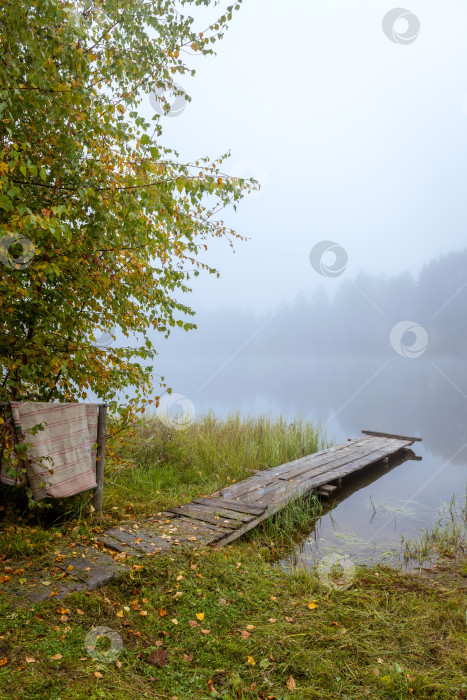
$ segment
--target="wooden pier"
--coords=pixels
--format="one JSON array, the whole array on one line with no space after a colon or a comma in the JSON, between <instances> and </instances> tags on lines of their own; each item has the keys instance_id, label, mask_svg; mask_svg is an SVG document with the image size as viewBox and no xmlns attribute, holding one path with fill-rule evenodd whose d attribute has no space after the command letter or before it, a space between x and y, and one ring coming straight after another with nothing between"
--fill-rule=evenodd
<instances>
[{"instance_id":1,"label":"wooden pier","mask_svg":"<svg viewBox=\"0 0 467 700\"><path fill-rule=\"evenodd\" d=\"M153 519L134 525L127 523L121 527L113 528L97 538L105 545L122 552L151 554L166 549L174 545L196 543L221 547L240 537L283 508L288 503L315 491L326 498L340 487L343 478L378 462L388 461L389 457L409 448L418 438L363 431L363 437L349 440L345 444L326 449L291 462L259 472L245 480L227 487L209 496L196 499L187 504L172 508ZM165 518L166 527L160 530Z\"/></svg>"},{"instance_id":2,"label":"wooden pier","mask_svg":"<svg viewBox=\"0 0 467 700\"><path fill-rule=\"evenodd\" d=\"M74 543L56 551L54 557L35 565L27 560L15 562L15 567L25 571L25 580L19 583L16 577L3 576L0 595L8 595L13 608L48 600L51 595L61 599L73 591L88 590L107 584L125 571L129 571L134 557L153 556L181 545L194 548L207 545L221 547L238 538L284 507L287 503L314 491L326 498L341 486L343 478L373 464L379 473L392 455L400 462L400 458L416 458L409 448L418 438L368 432L362 437L270 469L258 472L253 476L204 498L200 498L140 522L124 522L95 536L95 545L88 547Z\"/></svg>"}]
</instances>

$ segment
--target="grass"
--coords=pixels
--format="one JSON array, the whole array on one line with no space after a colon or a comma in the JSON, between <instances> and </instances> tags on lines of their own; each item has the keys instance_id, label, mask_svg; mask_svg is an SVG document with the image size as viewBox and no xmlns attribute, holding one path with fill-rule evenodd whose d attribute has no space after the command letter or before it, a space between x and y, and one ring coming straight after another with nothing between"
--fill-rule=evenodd
<instances>
[{"instance_id":1,"label":"grass","mask_svg":"<svg viewBox=\"0 0 467 700\"><path fill-rule=\"evenodd\" d=\"M0 596L0 697L25 700L176 698L180 700L219 698L234 700L309 698L389 698L467 698L465 667L467 569L464 549L452 522L442 521L420 539L431 544L438 556L449 554L449 559L429 571L406 572L381 565L358 569L350 586L343 591L328 587L314 570L283 571L275 562L275 554L302 528L308 528L319 513L319 502L310 498L294 504L239 541L221 550L175 551L154 557L143 557L115 582L90 593L75 593L62 600L13 610L6 596ZM111 445L105 496L105 517L100 526L150 514L251 475L251 469L266 468L312 452L325 444L318 430L306 424L260 419L243 421L236 415L222 422L209 415L188 430L173 433L150 418L129 437ZM68 505L68 521L59 520L59 508L28 515L23 504L2 503L1 576L4 567L17 567L21 559L35 560L67 542L91 543L98 525L90 520L85 496ZM86 637L96 626L108 627L122 644L117 658L108 664L86 650ZM97 651L104 651L110 640L104 637L97 641ZM406 543L408 556L417 556L416 543Z\"/></svg>"},{"instance_id":2,"label":"grass","mask_svg":"<svg viewBox=\"0 0 467 700\"><path fill-rule=\"evenodd\" d=\"M294 460L328 446L328 442L319 427L297 420L290 424L282 418L274 420L263 417L243 419L237 414L221 420L209 413L185 430L179 431L168 428L160 422L158 418L149 416L127 437L113 446L115 458L109 467L104 495L106 508L121 507L122 503L131 506L136 514L151 513L180 503L180 498L189 501L203 493L208 494L234 483L252 476L254 472Z\"/></svg>"},{"instance_id":3,"label":"grass","mask_svg":"<svg viewBox=\"0 0 467 700\"><path fill-rule=\"evenodd\" d=\"M350 588L341 592L324 587L314 572L285 573L269 562L269 553L256 542L243 542L220 551L181 552L140 562L141 570L89 595L81 593L69 596L64 604L51 601L39 609L29 608L16 612L3 608L0 625L0 657L8 657L8 663L0 669L0 691L7 698L129 698L154 697L188 699L219 697L231 700L261 698L461 698L467 696L465 677L465 578L454 563L449 573L417 576L382 567L360 570ZM85 638L94 625L104 625L118 634L124 644L117 663L105 664L93 659L85 650ZM150 653L162 649L165 653L159 666L150 665Z\"/></svg>"},{"instance_id":4,"label":"grass","mask_svg":"<svg viewBox=\"0 0 467 700\"><path fill-rule=\"evenodd\" d=\"M449 504L442 509L436 522L429 530L425 529L417 540L412 539L404 544L403 558L406 564L417 562L420 564L433 562L437 560L455 556L460 552L467 552L467 495L463 505L458 502L454 496Z\"/></svg>"}]
</instances>

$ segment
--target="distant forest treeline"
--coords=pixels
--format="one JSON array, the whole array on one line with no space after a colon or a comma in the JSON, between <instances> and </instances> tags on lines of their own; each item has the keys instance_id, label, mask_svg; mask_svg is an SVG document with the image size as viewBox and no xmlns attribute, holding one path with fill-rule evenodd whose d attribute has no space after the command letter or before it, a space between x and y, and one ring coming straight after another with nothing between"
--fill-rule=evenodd
<instances>
[{"instance_id":1,"label":"distant forest treeline","mask_svg":"<svg viewBox=\"0 0 467 700\"><path fill-rule=\"evenodd\" d=\"M376 276L361 272L354 280L335 281L338 288L331 302L322 286L310 300L303 294L277 312L257 315L252 312L230 309L198 313L196 320L199 329L190 334L189 345L190 355L229 355L247 341L242 355L287 358L288 362L295 357L336 354L392 353L388 335L394 325L402 321L415 321L427 331L429 339L427 353L467 356L467 249L460 252L452 252L427 264L416 280L409 272L392 277ZM178 332L169 339L170 354L184 356L187 351L187 336Z\"/></svg>"}]
</instances>

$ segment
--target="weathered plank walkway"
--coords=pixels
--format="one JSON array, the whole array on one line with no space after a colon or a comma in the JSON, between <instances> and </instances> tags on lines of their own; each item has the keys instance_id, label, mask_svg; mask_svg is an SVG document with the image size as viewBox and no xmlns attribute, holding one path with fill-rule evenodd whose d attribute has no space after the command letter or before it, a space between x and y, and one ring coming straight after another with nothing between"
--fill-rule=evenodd
<instances>
[{"instance_id":1,"label":"weathered plank walkway","mask_svg":"<svg viewBox=\"0 0 467 700\"><path fill-rule=\"evenodd\" d=\"M168 540L177 544L195 542L205 545L223 546L238 538L284 507L289 502L305 495L314 490L326 495L337 489L342 478L411 446L418 438L381 434L367 431L364 436L285 464L259 472L244 481L232 485L207 497L195 499L190 503L169 509L163 516L170 519L170 533L161 538L151 526L151 520L137 525L137 534L130 524L110 530L98 538L104 544L119 551L148 553L167 548ZM152 523L160 523L160 518Z\"/></svg>"},{"instance_id":2,"label":"weathered plank walkway","mask_svg":"<svg viewBox=\"0 0 467 700\"><path fill-rule=\"evenodd\" d=\"M253 476L204 498L199 498L142 522L126 522L97 535L95 548L69 543L53 559L35 563L30 560L5 563L4 575L0 575L0 595L8 595L13 607L44 601L54 596L61 598L74 591L90 590L109 583L121 573L130 570L135 557L152 556L183 544L193 548L209 545L221 547L238 538L281 509L289 502L314 490L327 496L339 487L342 478L375 463L383 461L407 448L420 438L368 433L362 437L282 465L258 472Z\"/></svg>"}]
</instances>

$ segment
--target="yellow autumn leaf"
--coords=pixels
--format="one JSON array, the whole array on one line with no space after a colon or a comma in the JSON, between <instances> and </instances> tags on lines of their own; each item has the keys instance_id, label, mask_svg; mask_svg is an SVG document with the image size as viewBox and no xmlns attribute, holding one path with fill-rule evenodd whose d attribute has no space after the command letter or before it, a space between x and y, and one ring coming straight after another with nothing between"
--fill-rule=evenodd
<instances>
[{"instance_id":1,"label":"yellow autumn leaf","mask_svg":"<svg viewBox=\"0 0 467 700\"><path fill-rule=\"evenodd\" d=\"M196 618L201 621L204 620L205 615L204 612L201 612L196 614Z\"/></svg>"},{"instance_id":2,"label":"yellow autumn leaf","mask_svg":"<svg viewBox=\"0 0 467 700\"><path fill-rule=\"evenodd\" d=\"M62 658L62 655L59 653L56 654L52 656L48 658L50 658L50 660L58 660Z\"/></svg>"},{"instance_id":3,"label":"yellow autumn leaf","mask_svg":"<svg viewBox=\"0 0 467 700\"><path fill-rule=\"evenodd\" d=\"M311 610L315 609L317 606L317 604L315 600L312 600L306 604L307 608Z\"/></svg>"},{"instance_id":4,"label":"yellow autumn leaf","mask_svg":"<svg viewBox=\"0 0 467 700\"><path fill-rule=\"evenodd\" d=\"M117 617L123 618L124 616L124 612L122 608L121 610L120 610L116 613Z\"/></svg>"},{"instance_id":5,"label":"yellow autumn leaf","mask_svg":"<svg viewBox=\"0 0 467 700\"><path fill-rule=\"evenodd\" d=\"M255 665L256 663L253 657L249 656L247 656L247 662L251 665Z\"/></svg>"},{"instance_id":6,"label":"yellow autumn leaf","mask_svg":"<svg viewBox=\"0 0 467 700\"><path fill-rule=\"evenodd\" d=\"M296 683L293 677L294 676L290 676L286 684L287 688L291 691L294 691L296 687Z\"/></svg>"}]
</instances>

